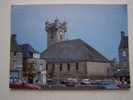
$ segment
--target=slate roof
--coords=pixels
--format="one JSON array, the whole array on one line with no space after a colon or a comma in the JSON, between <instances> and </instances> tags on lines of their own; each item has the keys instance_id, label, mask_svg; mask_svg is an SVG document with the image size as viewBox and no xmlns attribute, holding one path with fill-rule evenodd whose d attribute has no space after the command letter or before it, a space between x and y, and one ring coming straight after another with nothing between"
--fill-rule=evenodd
<instances>
[{"instance_id":1,"label":"slate roof","mask_svg":"<svg viewBox=\"0 0 133 100\"><path fill-rule=\"evenodd\" d=\"M22 49L23 55L25 57L32 58L33 57L33 53L39 53L29 44L23 44L18 46Z\"/></svg>"},{"instance_id":2,"label":"slate roof","mask_svg":"<svg viewBox=\"0 0 133 100\"><path fill-rule=\"evenodd\" d=\"M11 35L11 38L10 47L11 45L10 50L12 52L22 52L22 50L19 46L16 39L16 35L14 34Z\"/></svg>"},{"instance_id":3,"label":"slate roof","mask_svg":"<svg viewBox=\"0 0 133 100\"><path fill-rule=\"evenodd\" d=\"M69 40L56 43L47 48L44 52L41 53L41 58L47 59L45 60L48 62L63 62L78 61L86 61L101 62L106 62L110 61L101 54L93 48L87 44L82 40L78 39L74 39L76 40Z\"/></svg>"},{"instance_id":4,"label":"slate roof","mask_svg":"<svg viewBox=\"0 0 133 100\"><path fill-rule=\"evenodd\" d=\"M119 49L123 49L128 48L128 36L123 36L121 39L119 47Z\"/></svg>"}]
</instances>

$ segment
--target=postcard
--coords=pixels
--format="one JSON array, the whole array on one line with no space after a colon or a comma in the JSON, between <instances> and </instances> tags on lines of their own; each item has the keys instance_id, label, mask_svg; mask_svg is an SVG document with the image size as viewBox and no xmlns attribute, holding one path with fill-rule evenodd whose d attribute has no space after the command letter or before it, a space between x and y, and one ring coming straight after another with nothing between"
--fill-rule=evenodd
<instances>
[{"instance_id":1,"label":"postcard","mask_svg":"<svg viewBox=\"0 0 133 100\"><path fill-rule=\"evenodd\" d=\"M130 88L130 80L128 40L128 22L127 5L114 5L112 4L108 5L96 4L98 5L86 4L47 4L43 5L12 5L11 10L11 25L10 60L10 76L9 87L12 89L20 89L43 90L123 90Z\"/></svg>"}]
</instances>

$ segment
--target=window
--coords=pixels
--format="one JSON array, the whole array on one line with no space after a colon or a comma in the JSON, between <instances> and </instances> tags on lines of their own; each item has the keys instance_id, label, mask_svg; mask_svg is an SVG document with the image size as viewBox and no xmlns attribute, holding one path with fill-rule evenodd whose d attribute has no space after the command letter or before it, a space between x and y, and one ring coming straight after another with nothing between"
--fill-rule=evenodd
<instances>
[{"instance_id":1,"label":"window","mask_svg":"<svg viewBox=\"0 0 133 100\"><path fill-rule=\"evenodd\" d=\"M48 64L46 64L46 70L48 70Z\"/></svg>"},{"instance_id":2,"label":"window","mask_svg":"<svg viewBox=\"0 0 133 100\"><path fill-rule=\"evenodd\" d=\"M126 57L126 51L124 51L122 52L124 57Z\"/></svg>"},{"instance_id":3,"label":"window","mask_svg":"<svg viewBox=\"0 0 133 100\"><path fill-rule=\"evenodd\" d=\"M67 68L69 72L70 70L70 64L67 64Z\"/></svg>"},{"instance_id":4,"label":"window","mask_svg":"<svg viewBox=\"0 0 133 100\"><path fill-rule=\"evenodd\" d=\"M80 69L79 68L79 64L77 62L76 64L76 70Z\"/></svg>"},{"instance_id":5,"label":"window","mask_svg":"<svg viewBox=\"0 0 133 100\"><path fill-rule=\"evenodd\" d=\"M62 71L62 64L60 64L60 71Z\"/></svg>"},{"instance_id":6,"label":"window","mask_svg":"<svg viewBox=\"0 0 133 100\"><path fill-rule=\"evenodd\" d=\"M33 52L30 51L29 54L32 58L33 56Z\"/></svg>"},{"instance_id":7,"label":"window","mask_svg":"<svg viewBox=\"0 0 133 100\"><path fill-rule=\"evenodd\" d=\"M16 59L13 59L13 63L16 63Z\"/></svg>"},{"instance_id":8,"label":"window","mask_svg":"<svg viewBox=\"0 0 133 100\"><path fill-rule=\"evenodd\" d=\"M52 64L53 70L55 68L55 64Z\"/></svg>"},{"instance_id":9,"label":"window","mask_svg":"<svg viewBox=\"0 0 133 100\"><path fill-rule=\"evenodd\" d=\"M40 63L39 70L42 70L43 69L43 65L41 64Z\"/></svg>"},{"instance_id":10,"label":"window","mask_svg":"<svg viewBox=\"0 0 133 100\"><path fill-rule=\"evenodd\" d=\"M63 37L64 36L60 35L60 39L63 39Z\"/></svg>"},{"instance_id":11,"label":"window","mask_svg":"<svg viewBox=\"0 0 133 100\"><path fill-rule=\"evenodd\" d=\"M52 33L50 37L52 40L54 37Z\"/></svg>"},{"instance_id":12,"label":"window","mask_svg":"<svg viewBox=\"0 0 133 100\"><path fill-rule=\"evenodd\" d=\"M16 56L17 52L14 52L14 56Z\"/></svg>"},{"instance_id":13,"label":"window","mask_svg":"<svg viewBox=\"0 0 133 100\"><path fill-rule=\"evenodd\" d=\"M19 77L19 75L18 71L11 71L11 78L14 78L12 79L17 78Z\"/></svg>"}]
</instances>

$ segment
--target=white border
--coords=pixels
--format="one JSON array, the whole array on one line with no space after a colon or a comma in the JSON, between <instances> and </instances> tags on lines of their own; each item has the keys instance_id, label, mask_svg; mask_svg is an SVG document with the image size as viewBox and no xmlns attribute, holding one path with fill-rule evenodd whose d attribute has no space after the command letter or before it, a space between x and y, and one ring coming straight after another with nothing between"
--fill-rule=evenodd
<instances>
[{"instance_id":1,"label":"white border","mask_svg":"<svg viewBox=\"0 0 133 100\"><path fill-rule=\"evenodd\" d=\"M10 2L14 5L18 5L29 4L127 4L127 1L129 0L12 0L12 2Z\"/></svg>"}]
</instances>

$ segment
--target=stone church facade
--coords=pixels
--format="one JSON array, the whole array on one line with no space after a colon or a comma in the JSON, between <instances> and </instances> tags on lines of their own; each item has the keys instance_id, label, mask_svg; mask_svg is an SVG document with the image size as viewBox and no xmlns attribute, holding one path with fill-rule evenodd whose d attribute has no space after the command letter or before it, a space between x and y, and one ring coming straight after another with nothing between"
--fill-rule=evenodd
<instances>
[{"instance_id":1,"label":"stone church facade","mask_svg":"<svg viewBox=\"0 0 133 100\"><path fill-rule=\"evenodd\" d=\"M47 64L47 68L48 74L52 75L50 76L48 76L53 78L56 79L73 78L82 78L86 77L87 71L87 66L86 62L82 62L84 61L80 62L71 62L65 63L67 62L57 63L49 63Z\"/></svg>"},{"instance_id":2,"label":"stone church facade","mask_svg":"<svg viewBox=\"0 0 133 100\"><path fill-rule=\"evenodd\" d=\"M45 59L47 63L46 67L47 69L47 77L49 78L58 79L75 78L79 79L83 78L104 77L109 77L111 74L110 69L111 71L111 66L110 61L101 54L99 52L89 45L82 40L81 39L65 40L65 32L67 31L66 22L64 22L62 23L57 20L56 20L52 23L48 22L48 21L45 23L46 27L45 27L47 34L47 40L48 48L41 53L41 58Z\"/></svg>"}]
</instances>

